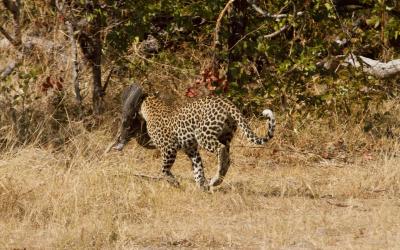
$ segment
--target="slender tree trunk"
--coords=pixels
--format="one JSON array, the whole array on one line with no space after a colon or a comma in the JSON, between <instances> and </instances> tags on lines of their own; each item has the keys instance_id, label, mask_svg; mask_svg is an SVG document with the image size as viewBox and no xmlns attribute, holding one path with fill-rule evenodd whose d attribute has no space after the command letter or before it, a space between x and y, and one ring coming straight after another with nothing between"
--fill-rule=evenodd
<instances>
[{"instance_id":1,"label":"slender tree trunk","mask_svg":"<svg viewBox=\"0 0 400 250\"><path fill-rule=\"evenodd\" d=\"M17 44L21 45L22 43L21 27L20 22L20 11L21 5L20 0L16 0L16 8L14 14L13 12L14 18L15 35L15 39L17 43Z\"/></svg>"},{"instance_id":2,"label":"slender tree trunk","mask_svg":"<svg viewBox=\"0 0 400 250\"><path fill-rule=\"evenodd\" d=\"M101 65L97 64L99 65L94 65L92 66L93 84L93 95L92 93L93 109L95 114L101 114L103 111L103 102L102 98L104 94L103 93L101 83Z\"/></svg>"},{"instance_id":3,"label":"slender tree trunk","mask_svg":"<svg viewBox=\"0 0 400 250\"><path fill-rule=\"evenodd\" d=\"M101 31L102 25L100 16L98 16L89 24L89 28L80 32L78 36L78 40L81 48L85 57L89 62L92 69L92 78L93 82L92 93L92 98L93 112L96 114L100 114L104 111L103 103L103 99L104 93L102 85L102 75L101 71L102 55L102 48Z\"/></svg>"},{"instance_id":4,"label":"slender tree trunk","mask_svg":"<svg viewBox=\"0 0 400 250\"><path fill-rule=\"evenodd\" d=\"M94 39L94 52L92 65L93 85L93 96L92 94L93 102L93 109L96 115L102 113L103 109L103 101L102 99L104 95L102 85L101 63L102 55L102 46L100 36L100 32L96 32Z\"/></svg>"},{"instance_id":5,"label":"slender tree trunk","mask_svg":"<svg viewBox=\"0 0 400 250\"><path fill-rule=\"evenodd\" d=\"M79 72L78 53L75 38L73 25L68 21L65 22L65 23L67 27L68 33L70 40L71 46L72 66L72 82L74 86L76 100L78 104L80 109L81 109L82 103L82 97L80 93L79 78Z\"/></svg>"}]
</instances>

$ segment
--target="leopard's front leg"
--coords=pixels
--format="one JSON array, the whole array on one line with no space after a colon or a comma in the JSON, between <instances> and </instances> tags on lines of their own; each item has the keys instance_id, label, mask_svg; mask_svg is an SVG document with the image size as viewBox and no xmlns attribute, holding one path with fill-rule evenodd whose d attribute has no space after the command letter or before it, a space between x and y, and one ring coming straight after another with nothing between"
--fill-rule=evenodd
<instances>
[{"instance_id":1,"label":"leopard's front leg","mask_svg":"<svg viewBox=\"0 0 400 250\"><path fill-rule=\"evenodd\" d=\"M177 152L175 149L165 149L163 150L162 151L162 165L161 170L164 177L168 182L175 186L179 186L179 183L174 176L171 171L171 168L175 161Z\"/></svg>"}]
</instances>

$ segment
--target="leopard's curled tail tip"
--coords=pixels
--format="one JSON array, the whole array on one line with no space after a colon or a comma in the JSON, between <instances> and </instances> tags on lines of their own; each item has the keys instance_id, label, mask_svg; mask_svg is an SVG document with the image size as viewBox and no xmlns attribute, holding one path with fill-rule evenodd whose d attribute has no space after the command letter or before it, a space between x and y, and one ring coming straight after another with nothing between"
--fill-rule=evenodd
<instances>
[{"instance_id":1,"label":"leopard's curled tail tip","mask_svg":"<svg viewBox=\"0 0 400 250\"><path fill-rule=\"evenodd\" d=\"M268 139L269 139L273 138L275 129L275 117L273 113L270 109L265 109L262 113L262 114L268 121L268 130L267 135L268 133Z\"/></svg>"},{"instance_id":2,"label":"leopard's curled tail tip","mask_svg":"<svg viewBox=\"0 0 400 250\"><path fill-rule=\"evenodd\" d=\"M275 120L275 117L272 111L273 110L267 109L265 109L262 113L263 116L271 120Z\"/></svg>"}]
</instances>

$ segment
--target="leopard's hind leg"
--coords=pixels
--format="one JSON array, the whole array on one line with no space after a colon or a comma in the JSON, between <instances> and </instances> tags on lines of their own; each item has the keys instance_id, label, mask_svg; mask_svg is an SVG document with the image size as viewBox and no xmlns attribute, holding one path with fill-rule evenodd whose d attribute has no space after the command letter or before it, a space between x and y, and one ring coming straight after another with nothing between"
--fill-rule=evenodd
<instances>
[{"instance_id":1,"label":"leopard's hind leg","mask_svg":"<svg viewBox=\"0 0 400 250\"><path fill-rule=\"evenodd\" d=\"M236 123L231 119L227 119L223 130L221 134L218 138L218 141L222 144L219 148L217 153L218 157L218 168L216 173L212 179L210 181L210 186L216 186L220 185L223 181L224 178L227 173L231 163L230 156L230 143L237 128Z\"/></svg>"},{"instance_id":2,"label":"leopard's hind leg","mask_svg":"<svg viewBox=\"0 0 400 250\"><path fill-rule=\"evenodd\" d=\"M225 144L220 143L218 148L217 150L218 164L218 168L216 173L212 179L210 181L209 185L212 186L217 186L221 184L222 183L225 176L228 171L230 164L229 150L229 146L223 145Z\"/></svg>"},{"instance_id":3,"label":"leopard's hind leg","mask_svg":"<svg viewBox=\"0 0 400 250\"><path fill-rule=\"evenodd\" d=\"M230 164L230 155L229 157L230 141L232 140L233 134L236 129L236 124L232 121L228 119L223 129L218 134L212 133L206 136L202 136L198 139L201 146L207 150L213 153L217 153L218 164L218 168L216 173L214 177L210 181L209 186L216 186L222 183L225 176L228 171Z\"/></svg>"}]
</instances>

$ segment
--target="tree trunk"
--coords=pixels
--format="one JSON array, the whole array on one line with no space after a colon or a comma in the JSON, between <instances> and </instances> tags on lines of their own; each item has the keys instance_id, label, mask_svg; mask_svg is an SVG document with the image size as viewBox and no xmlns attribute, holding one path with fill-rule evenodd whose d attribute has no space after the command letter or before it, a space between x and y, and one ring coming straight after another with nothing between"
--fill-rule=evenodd
<instances>
[{"instance_id":1,"label":"tree trunk","mask_svg":"<svg viewBox=\"0 0 400 250\"><path fill-rule=\"evenodd\" d=\"M101 31L102 25L100 16L96 16L92 22L88 24L88 28L85 30L81 30L78 36L78 40L81 48L85 57L89 62L92 69L92 78L93 82L92 93L92 100L93 110L94 114L100 114L104 111L103 102L104 90L103 92L102 81L101 67L102 59L102 48Z\"/></svg>"},{"instance_id":2,"label":"tree trunk","mask_svg":"<svg viewBox=\"0 0 400 250\"><path fill-rule=\"evenodd\" d=\"M93 57L92 64L93 86L93 93L92 97L93 101L93 109L95 114L99 114L103 112L104 107L103 106L103 98L104 94L102 86L102 77L101 70L102 52L101 29L101 21L100 16L97 15L94 21L92 38L93 40Z\"/></svg>"},{"instance_id":3,"label":"tree trunk","mask_svg":"<svg viewBox=\"0 0 400 250\"><path fill-rule=\"evenodd\" d=\"M95 44L95 59L92 65L93 85L93 93L92 97L93 101L93 109L96 115L102 113L103 109L103 105L102 104L103 102L102 98L104 95L102 87L101 66L101 44L97 44L96 46Z\"/></svg>"},{"instance_id":4,"label":"tree trunk","mask_svg":"<svg viewBox=\"0 0 400 250\"><path fill-rule=\"evenodd\" d=\"M68 21L65 22L65 23L67 27L68 33L70 40L71 46L72 66L72 82L74 86L76 100L78 104L80 109L81 109L82 105L82 97L80 93L79 76L79 70L78 55L76 43L74 35L74 29L72 24Z\"/></svg>"},{"instance_id":5,"label":"tree trunk","mask_svg":"<svg viewBox=\"0 0 400 250\"><path fill-rule=\"evenodd\" d=\"M238 0L233 3L233 9L232 13L229 18L229 29L230 35L228 39L228 48L232 48L244 35L246 30L247 16L247 10L248 4L246 0ZM236 79L233 73L233 63L241 60L243 55L239 52L234 50L229 50L228 61L227 79L229 83L236 82L241 79ZM237 83L240 85L240 82Z\"/></svg>"}]
</instances>

